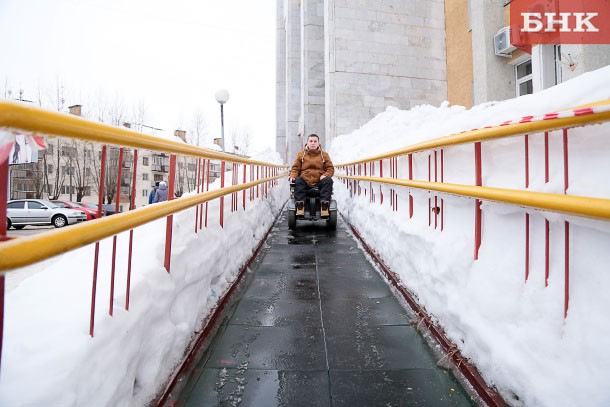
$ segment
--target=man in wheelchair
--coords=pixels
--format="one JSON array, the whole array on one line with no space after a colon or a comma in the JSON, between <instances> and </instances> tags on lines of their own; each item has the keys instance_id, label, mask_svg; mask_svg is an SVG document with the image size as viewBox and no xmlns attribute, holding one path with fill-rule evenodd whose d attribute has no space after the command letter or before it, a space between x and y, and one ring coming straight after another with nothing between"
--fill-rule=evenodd
<instances>
[{"instance_id":1,"label":"man in wheelchair","mask_svg":"<svg viewBox=\"0 0 610 407\"><path fill-rule=\"evenodd\" d=\"M320 216L324 217L329 216L329 208L332 192L334 168L333 164L328 154L322 150L318 135L314 134L309 134L304 150L298 153L291 170L289 177L289 181L294 184L294 197L296 209L296 216L303 216L305 213L305 201L308 196L319 194L320 200Z\"/></svg>"}]
</instances>

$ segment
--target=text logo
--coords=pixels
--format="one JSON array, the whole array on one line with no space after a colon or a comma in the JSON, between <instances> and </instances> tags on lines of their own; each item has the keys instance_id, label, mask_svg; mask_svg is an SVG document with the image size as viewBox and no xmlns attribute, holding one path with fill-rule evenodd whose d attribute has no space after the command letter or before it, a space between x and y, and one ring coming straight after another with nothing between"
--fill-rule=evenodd
<instances>
[{"instance_id":1,"label":"text logo","mask_svg":"<svg viewBox=\"0 0 610 407\"><path fill-rule=\"evenodd\" d=\"M510 29L511 44L530 53L531 46L539 44L610 44L610 0L513 0L510 4Z\"/></svg>"}]
</instances>

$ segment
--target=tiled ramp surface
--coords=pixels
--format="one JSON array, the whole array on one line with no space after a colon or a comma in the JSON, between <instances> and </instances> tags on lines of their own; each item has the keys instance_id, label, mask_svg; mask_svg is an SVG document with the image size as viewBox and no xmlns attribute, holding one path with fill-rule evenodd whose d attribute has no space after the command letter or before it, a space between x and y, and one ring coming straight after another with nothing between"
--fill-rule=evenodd
<instances>
[{"instance_id":1,"label":"tiled ramp surface","mask_svg":"<svg viewBox=\"0 0 610 407\"><path fill-rule=\"evenodd\" d=\"M298 223L295 231L289 231L284 215L275 226L263 251L214 339L192 371L177 404L183 406L468 406L475 405L451 373L437 366L436 360L424 341L412 326L410 317L359 248L340 218L337 231L328 231L323 224Z\"/></svg>"}]
</instances>

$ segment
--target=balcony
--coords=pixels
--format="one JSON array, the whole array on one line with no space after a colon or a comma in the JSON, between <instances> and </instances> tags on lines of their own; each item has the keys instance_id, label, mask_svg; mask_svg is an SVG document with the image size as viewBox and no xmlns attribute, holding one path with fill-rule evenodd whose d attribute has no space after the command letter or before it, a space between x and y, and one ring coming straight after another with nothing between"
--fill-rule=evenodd
<instances>
[{"instance_id":1,"label":"balcony","mask_svg":"<svg viewBox=\"0 0 610 407\"><path fill-rule=\"evenodd\" d=\"M156 172L160 172L167 173L169 170L169 165L153 164L152 165L151 170Z\"/></svg>"}]
</instances>

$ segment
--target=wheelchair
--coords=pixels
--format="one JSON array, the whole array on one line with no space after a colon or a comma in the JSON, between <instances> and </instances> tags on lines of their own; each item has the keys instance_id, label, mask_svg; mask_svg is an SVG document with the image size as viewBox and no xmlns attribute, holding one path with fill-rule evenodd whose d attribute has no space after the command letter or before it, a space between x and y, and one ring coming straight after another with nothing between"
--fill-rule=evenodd
<instances>
[{"instance_id":1,"label":"wheelchair","mask_svg":"<svg viewBox=\"0 0 610 407\"><path fill-rule=\"evenodd\" d=\"M305 201L305 211L304 215L296 215L296 202L294 198L294 191L295 183L290 183L290 199L288 203L288 225L289 229L294 230L298 221L304 220L313 222L319 220L326 220L326 226L328 229L335 230L337 225L337 205L336 201L331 199L329 206L328 215L321 215L320 192L318 187L314 187L307 190Z\"/></svg>"}]
</instances>

